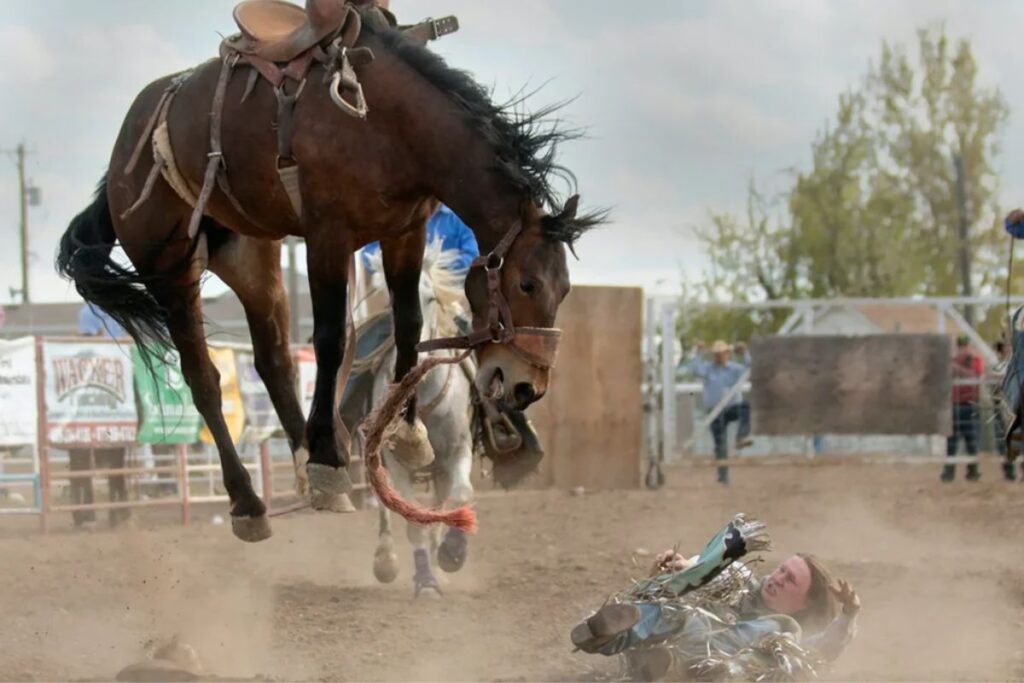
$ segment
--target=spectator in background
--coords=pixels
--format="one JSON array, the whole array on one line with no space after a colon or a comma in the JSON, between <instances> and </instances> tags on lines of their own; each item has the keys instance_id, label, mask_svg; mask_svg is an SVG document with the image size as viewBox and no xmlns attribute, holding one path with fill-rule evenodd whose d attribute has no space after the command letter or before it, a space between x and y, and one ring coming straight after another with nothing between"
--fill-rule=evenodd
<instances>
[{"instance_id":1,"label":"spectator in background","mask_svg":"<svg viewBox=\"0 0 1024 683\"><path fill-rule=\"evenodd\" d=\"M81 336L108 336L114 339L125 337L126 333L119 323L109 316L106 312L90 303L86 303L79 311L78 322L78 331Z\"/></svg>"},{"instance_id":2,"label":"spectator in background","mask_svg":"<svg viewBox=\"0 0 1024 683\"><path fill-rule=\"evenodd\" d=\"M93 469L93 463L98 468L121 469L125 468L126 448L97 448L95 449L69 449L69 467L71 471L85 471ZM80 335L90 337L109 337L115 339L127 336L122 327L103 310L86 303L80 310L78 320L78 330ZM93 504L93 483L91 478L72 478L70 482L70 493L73 505ZM109 497L111 502L122 502L127 500L127 483L124 475L109 475L108 480ZM81 510L72 512L74 527L85 528L95 523L96 516L94 510ZM109 509L109 520L112 528L130 519L130 509ZM91 455L95 456L95 464Z\"/></svg>"},{"instance_id":3,"label":"spectator in background","mask_svg":"<svg viewBox=\"0 0 1024 683\"><path fill-rule=\"evenodd\" d=\"M992 369L991 373L993 408L993 435L996 451L1003 459L1002 467L1004 479L1008 481L1016 481L1017 475L1015 462L1009 462L1005 460L1006 452L1006 438L1007 426L1003 412L1004 408L1001 387L1010 358L1009 345L1003 340L997 340L992 346L998 358L998 362Z\"/></svg>"},{"instance_id":4,"label":"spectator in background","mask_svg":"<svg viewBox=\"0 0 1024 683\"><path fill-rule=\"evenodd\" d=\"M470 267L472 261L480 255L479 249L473 232L453 211L443 204L440 204L427 223L426 244L430 244L437 239L441 239L441 250L454 250L459 252L459 259L453 266L453 270L466 273ZM368 255L380 250L379 242L373 242L363 249L364 264L369 267Z\"/></svg>"},{"instance_id":5,"label":"spectator in background","mask_svg":"<svg viewBox=\"0 0 1024 683\"><path fill-rule=\"evenodd\" d=\"M982 358L971 350L968 335L960 335L956 341L956 352L952 360L953 386L952 390L953 432L947 441L947 456L952 457L957 454L959 441L963 439L967 455L976 459L967 465L966 480L977 481L980 477L977 461L979 429L979 416L978 409L981 392L981 382L984 375L984 363ZM949 464L944 466L940 479L944 482L952 482L955 476L955 465Z\"/></svg>"},{"instance_id":6,"label":"spectator in background","mask_svg":"<svg viewBox=\"0 0 1024 683\"><path fill-rule=\"evenodd\" d=\"M430 245L440 239L442 251L454 250L458 252L459 258L453 265L453 269L464 277L473 262L480 254L475 235L472 231L453 211L443 204L439 204L437 209L427 222L426 235L426 244ZM364 310L356 314L357 320L369 318L386 309L388 305L386 292L370 293L373 268L369 256L380 252L380 242L374 242L361 249L361 264L364 276L359 284L360 294L358 298Z\"/></svg>"},{"instance_id":7,"label":"spectator in background","mask_svg":"<svg viewBox=\"0 0 1024 683\"><path fill-rule=\"evenodd\" d=\"M703 358L704 344L700 340L696 343L688 370L703 381L703 408L710 415L748 370L749 362L746 345L741 342L735 346L740 362L730 361L731 347L722 340L716 340L711 347L712 361ZM714 418L710 426L714 443L715 459L722 460L727 458L727 431L729 423L738 422L736 449L742 449L750 445L750 409L741 392L737 392ZM718 469L718 482L724 485L729 484L729 468L721 465Z\"/></svg>"}]
</instances>

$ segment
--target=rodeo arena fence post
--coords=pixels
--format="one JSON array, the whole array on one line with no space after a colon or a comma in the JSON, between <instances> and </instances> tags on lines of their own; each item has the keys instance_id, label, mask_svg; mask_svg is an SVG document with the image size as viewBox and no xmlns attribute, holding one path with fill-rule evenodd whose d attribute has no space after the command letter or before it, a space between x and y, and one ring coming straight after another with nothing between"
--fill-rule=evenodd
<instances>
[{"instance_id":1,"label":"rodeo arena fence post","mask_svg":"<svg viewBox=\"0 0 1024 683\"><path fill-rule=\"evenodd\" d=\"M131 341L86 337L25 337L0 343L0 515L37 515L42 532L49 532L57 515L93 516L100 511L125 511L137 508L178 508L182 525L192 522L195 505L228 502L221 483L219 458L181 375L177 353L168 349L148 367ZM224 416L246 467L259 485L264 502L273 513L275 503L296 504L293 460L269 397L255 369L250 345L215 343L208 348L220 373ZM308 414L316 372L315 357L310 346L295 346L297 391ZM366 492L360 458L354 454L349 465L357 504ZM105 478L107 495L93 500L93 489Z\"/></svg>"},{"instance_id":2,"label":"rodeo arena fence post","mask_svg":"<svg viewBox=\"0 0 1024 683\"><path fill-rule=\"evenodd\" d=\"M955 464L977 462L972 456L946 457L946 439L951 429L952 386L980 386L980 451L998 450L993 433L995 394L1001 379L994 371L1001 362L992 345L999 335L987 340L960 312L966 307L997 313L1004 330L1008 314L1024 304L1024 297L866 298L778 300L755 303L687 303L673 296L648 297L645 307L644 360L645 457L649 460L647 486L658 486L663 479L661 464L675 464L699 467L823 463L822 455L859 458L871 464ZM705 410L701 398L703 387L699 379L687 377L680 361L690 359L690 349L681 348L679 329L680 318L714 308L761 313L775 308L789 313L776 332L761 340L725 339L750 343L751 365L737 384L711 410ZM751 403L754 444L741 455L731 450L725 462L712 460L711 424L739 394ZM951 377L953 339L966 335L972 351L983 358L986 374L980 379ZM893 396L892 388L906 385L909 393ZM835 376L843 376L847 384L838 391ZM893 405L897 398L915 405Z\"/></svg>"}]
</instances>

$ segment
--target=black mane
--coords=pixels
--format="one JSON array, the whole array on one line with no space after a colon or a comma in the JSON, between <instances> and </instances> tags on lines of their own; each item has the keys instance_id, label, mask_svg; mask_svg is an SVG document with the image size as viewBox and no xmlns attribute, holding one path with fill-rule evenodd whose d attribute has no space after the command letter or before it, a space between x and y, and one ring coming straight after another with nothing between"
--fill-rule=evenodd
<instances>
[{"instance_id":1,"label":"black mane","mask_svg":"<svg viewBox=\"0 0 1024 683\"><path fill-rule=\"evenodd\" d=\"M524 103L533 92L521 92L503 105L495 103L486 89L474 80L468 72L449 66L442 57L411 40L400 31L375 29L365 21L363 31L368 30L378 37L387 48L462 108L468 121L494 145L498 158L497 169L538 206L553 212L559 210L563 203L562 195L554 188L556 183L564 184L569 193L575 192L576 179L573 173L555 161L558 145L563 142L581 138L583 133L580 129L565 128L555 114L569 103L561 102L546 106L534 112L525 111ZM541 223L549 238L572 244L582 233L606 220L605 211L579 217L557 220L549 217Z\"/></svg>"}]
</instances>

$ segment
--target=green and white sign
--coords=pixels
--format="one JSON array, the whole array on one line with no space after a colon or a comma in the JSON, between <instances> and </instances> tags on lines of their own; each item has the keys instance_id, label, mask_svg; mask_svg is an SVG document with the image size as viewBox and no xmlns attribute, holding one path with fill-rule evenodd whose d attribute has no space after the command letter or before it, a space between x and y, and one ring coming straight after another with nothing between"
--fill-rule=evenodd
<instances>
[{"instance_id":1,"label":"green and white sign","mask_svg":"<svg viewBox=\"0 0 1024 683\"><path fill-rule=\"evenodd\" d=\"M202 420L193 403L190 391L181 373L179 355L174 349L165 349L161 355L162 361L154 360L155 378L146 366L137 347L132 346L132 356L140 409L138 439L139 443L162 444L189 444L197 442Z\"/></svg>"}]
</instances>

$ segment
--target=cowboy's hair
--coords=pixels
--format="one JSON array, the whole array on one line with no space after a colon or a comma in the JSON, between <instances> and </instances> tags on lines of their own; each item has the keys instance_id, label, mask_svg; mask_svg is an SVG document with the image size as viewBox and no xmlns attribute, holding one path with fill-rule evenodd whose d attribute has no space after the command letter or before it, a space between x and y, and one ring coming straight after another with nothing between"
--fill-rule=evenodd
<instances>
[{"instance_id":1,"label":"cowboy's hair","mask_svg":"<svg viewBox=\"0 0 1024 683\"><path fill-rule=\"evenodd\" d=\"M837 617L841 609L841 605L833 593L832 588L836 583L831 572L825 564L814 555L797 553L797 557L802 558L810 570L811 581L807 594L807 603L805 608L799 612L790 616L798 621L804 631L810 634L821 633Z\"/></svg>"}]
</instances>

